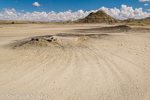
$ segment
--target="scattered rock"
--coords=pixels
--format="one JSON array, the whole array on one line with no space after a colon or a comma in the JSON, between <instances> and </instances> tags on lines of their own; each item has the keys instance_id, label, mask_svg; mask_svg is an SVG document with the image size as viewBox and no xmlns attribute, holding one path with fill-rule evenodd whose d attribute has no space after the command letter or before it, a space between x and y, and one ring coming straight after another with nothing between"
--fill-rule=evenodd
<instances>
[{"instance_id":1,"label":"scattered rock","mask_svg":"<svg viewBox=\"0 0 150 100\"><path fill-rule=\"evenodd\" d=\"M52 39L47 39L48 42L52 42Z\"/></svg>"},{"instance_id":2,"label":"scattered rock","mask_svg":"<svg viewBox=\"0 0 150 100\"><path fill-rule=\"evenodd\" d=\"M31 41L34 41L35 39L36 38L32 38Z\"/></svg>"},{"instance_id":3,"label":"scattered rock","mask_svg":"<svg viewBox=\"0 0 150 100\"><path fill-rule=\"evenodd\" d=\"M57 41L57 37L56 39L53 40L56 41Z\"/></svg>"},{"instance_id":4,"label":"scattered rock","mask_svg":"<svg viewBox=\"0 0 150 100\"><path fill-rule=\"evenodd\" d=\"M39 41L39 39L37 38L34 40Z\"/></svg>"},{"instance_id":5,"label":"scattered rock","mask_svg":"<svg viewBox=\"0 0 150 100\"><path fill-rule=\"evenodd\" d=\"M31 41L39 41L39 39L37 38L32 38Z\"/></svg>"}]
</instances>

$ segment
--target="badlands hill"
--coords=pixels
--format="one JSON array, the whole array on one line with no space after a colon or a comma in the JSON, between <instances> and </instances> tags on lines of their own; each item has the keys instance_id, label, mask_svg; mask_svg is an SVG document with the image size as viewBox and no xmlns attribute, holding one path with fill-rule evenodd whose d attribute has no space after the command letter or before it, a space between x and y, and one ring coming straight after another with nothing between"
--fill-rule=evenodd
<instances>
[{"instance_id":1,"label":"badlands hill","mask_svg":"<svg viewBox=\"0 0 150 100\"><path fill-rule=\"evenodd\" d=\"M82 19L80 19L74 22L79 23L105 23L103 22L109 23L113 23L119 21L117 19L113 18L109 15L104 12L105 11L101 10L97 11L96 13L92 12L86 17Z\"/></svg>"},{"instance_id":2,"label":"badlands hill","mask_svg":"<svg viewBox=\"0 0 150 100\"><path fill-rule=\"evenodd\" d=\"M123 21L127 24L126 25L142 26L150 25L150 17L149 17L142 19L138 19L130 18L126 20Z\"/></svg>"}]
</instances>

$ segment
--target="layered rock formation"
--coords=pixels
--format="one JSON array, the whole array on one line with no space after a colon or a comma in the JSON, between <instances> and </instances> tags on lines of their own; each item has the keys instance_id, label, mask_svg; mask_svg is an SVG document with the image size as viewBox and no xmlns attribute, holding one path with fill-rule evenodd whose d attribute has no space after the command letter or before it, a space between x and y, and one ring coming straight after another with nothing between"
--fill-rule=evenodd
<instances>
[{"instance_id":1,"label":"layered rock formation","mask_svg":"<svg viewBox=\"0 0 150 100\"><path fill-rule=\"evenodd\" d=\"M97 11L96 13L92 12L86 17L82 19L80 19L74 22L79 23L104 23L102 22L110 23L114 23L118 21L118 20L113 18L109 15L104 12L105 11L101 10Z\"/></svg>"}]
</instances>

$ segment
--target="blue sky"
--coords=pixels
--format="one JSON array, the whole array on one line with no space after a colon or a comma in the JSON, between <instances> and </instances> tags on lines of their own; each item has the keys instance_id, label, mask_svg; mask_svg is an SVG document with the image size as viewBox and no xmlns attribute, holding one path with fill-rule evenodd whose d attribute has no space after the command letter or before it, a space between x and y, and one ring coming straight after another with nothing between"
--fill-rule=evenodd
<instances>
[{"instance_id":1,"label":"blue sky","mask_svg":"<svg viewBox=\"0 0 150 100\"><path fill-rule=\"evenodd\" d=\"M92 10L95 12L100 9L104 10L105 12L115 18L119 19L123 19L130 18L130 17L139 19L141 18L150 17L150 5L149 7L150 0L0 0L0 19L6 19L11 20L11 19L15 20L19 19L20 20L75 20L79 18L82 18L88 15L91 11ZM56 13L48 13L52 11ZM70 9L71 11L71 12L69 11Z\"/></svg>"},{"instance_id":2,"label":"blue sky","mask_svg":"<svg viewBox=\"0 0 150 100\"><path fill-rule=\"evenodd\" d=\"M79 10L87 11L94 10L101 8L103 6L107 7L108 8L113 8L115 7L119 9L120 8L122 4L133 7L133 9L136 8L142 7L144 12L145 11L147 10L145 9L149 9L149 4L148 6L144 6L145 3L150 3L148 2L140 2L137 0L0 0L0 11L2 11L4 7L5 8L11 9L12 8L16 9L18 12L22 10L26 11L24 12L29 12L40 11L38 12L44 11L48 13L48 12L53 11L58 12L56 13L61 12L69 10L69 9L73 11L73 12ZM35 2L37 2L43 6L38 7L31 5Z\"/></svg>"}]
</instances>

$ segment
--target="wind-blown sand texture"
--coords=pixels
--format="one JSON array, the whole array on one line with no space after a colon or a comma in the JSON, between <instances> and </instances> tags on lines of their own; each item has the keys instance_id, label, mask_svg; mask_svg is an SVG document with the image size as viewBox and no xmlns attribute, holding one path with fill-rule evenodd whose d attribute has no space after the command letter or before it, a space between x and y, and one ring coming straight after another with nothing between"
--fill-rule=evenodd
<instances>
[{"instance_id":1,"label":"wind-blown sand texture","mask_svg":"<svg viewBox=\"0 0 150 100\"><path fill-rule=\"evenodd\" d=\"M74 25L33 25L25 24L23 25L0 25L0 100L8 100L8 94L14 95L18 94L23 95L29 94L40 95L48 95L47 100L150 100L150 34L149 27L139 27L117 26L110 26L102 24ZM51 38L57 39L55 41L46 41ZM31 40L31 38L36 38L39 40ZM20 100L18 97L13 100Z\"/></svg>"}]
</instances>

